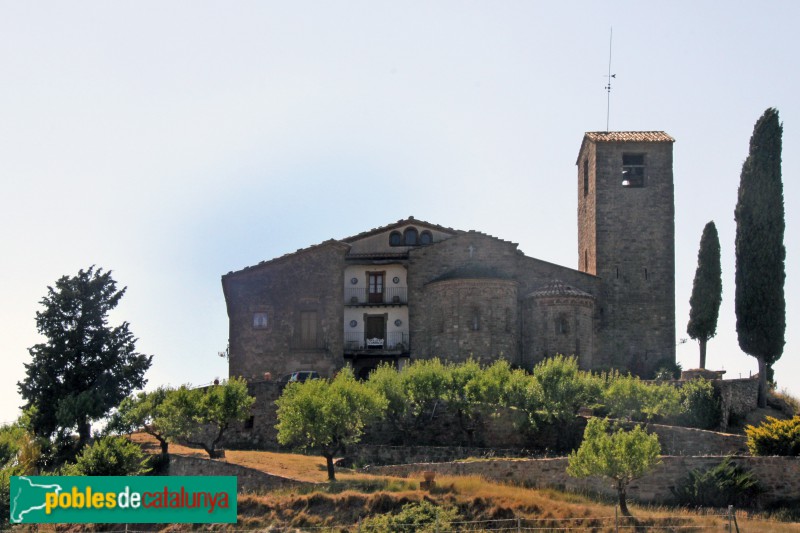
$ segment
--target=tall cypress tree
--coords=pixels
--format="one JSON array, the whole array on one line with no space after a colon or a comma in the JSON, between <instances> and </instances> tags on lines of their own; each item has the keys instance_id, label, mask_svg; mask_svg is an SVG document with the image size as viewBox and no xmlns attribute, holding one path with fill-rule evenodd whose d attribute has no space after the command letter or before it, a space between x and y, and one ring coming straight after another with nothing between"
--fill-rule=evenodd
<instances>
[{"instance_id":1,"label":"tall cypress tree","mask_svg":"<svg viewBox=\"0 0 800 533\"><path fill-rule=\"evenodd\" d=\"M739 347L746 353L757 359L759 371L759 407L766 407L767 369L779 359L783 352L786 322L784 289L785 275L785 253L784 240L785 222L781 173L782 128L777 109L769 108L755 125L750 142L749 155L743 164L735 214L736 225L736 285L735 304Z\"/></svg>"},{"instance_id":2,"label":"tall cypress tree","mask_svg":"<svg viewBox=\"0 0 800 533\"><path fill-rule=\"evenodd\" d=\"M705 226L702 234L698 256L698 262L690 302L690 318L687 327L687 332L691 338L699 341L700 355L700 368L705 368L706 362L706 351L707 341L715 336L720 306L722 298L722 289L719 236L714 222L710 221Z\"/></svg>"}]
</instances>

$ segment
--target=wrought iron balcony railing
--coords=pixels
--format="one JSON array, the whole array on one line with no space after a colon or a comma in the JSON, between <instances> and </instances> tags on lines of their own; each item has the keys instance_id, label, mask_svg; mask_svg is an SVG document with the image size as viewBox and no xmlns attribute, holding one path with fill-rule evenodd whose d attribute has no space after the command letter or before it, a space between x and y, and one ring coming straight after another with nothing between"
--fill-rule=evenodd
<instances>
[{"instance_id":1,"label":"wrought iron balcony railing","mask_svg":"<svg viewBox=\"0 0 800 533\"><path fill-rule=\"evenodd\" d=\"M407 287L387 287L381 292L368 292L367 288L345 288L344 299L345 305L378 305L407 304Z\"/></svg>"},{"instance_id":2,"label":"wrought iron balcony railing","mask_svg":"<svg viewBox=\"0 0 800 533\"><path fill-rule=\"evenodd\" d=\"M350 352L364 350L407 350L409 346L409 334L404 332L392 332L383 335L370 337L366 336L364 331L349 332L344 333L344 352Z\"/></svg>"}]
</instances>

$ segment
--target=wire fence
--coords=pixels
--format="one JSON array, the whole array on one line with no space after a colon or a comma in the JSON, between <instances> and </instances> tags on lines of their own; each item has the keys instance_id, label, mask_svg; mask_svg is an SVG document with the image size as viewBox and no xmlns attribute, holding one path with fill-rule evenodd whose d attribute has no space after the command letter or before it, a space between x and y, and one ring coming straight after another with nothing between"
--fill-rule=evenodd
<instances>
[{"instance_id":1,"label":"wire fence","mask_svg":"<svg viewBox=\"0 0 800 533\"><path fill-rule=\"evenodd\" d=\"M615 533L632 531L649 533L718 531L739 532L735 509L731 507L724 511L707 512L695 515L681 515L645 518L629 517L616 513L612 516L594 516L563 518L514 518L448 522L441 524L402 524L392 523L387 530L387 525L374 525L368 520L348 526L344 525L330 526L283 526L273 525L255 528L239 528L234 524L208 524L207 530L236 533L296 533L300 532L319 533L416 533L420 532L435 533L492 532L576 532ZM151 533L167 527L170 532L203 530L203 525L153 525L149 528L143 528L141 523L119 527L112 530L103 528L95 530L107 533ZM36 532L55 531L53 525L44 524L40 525L32 524L18 529L2 531L23 531ZM81 531L80 527L72 527L69 531Z\"/></svg>"}]
</instances>

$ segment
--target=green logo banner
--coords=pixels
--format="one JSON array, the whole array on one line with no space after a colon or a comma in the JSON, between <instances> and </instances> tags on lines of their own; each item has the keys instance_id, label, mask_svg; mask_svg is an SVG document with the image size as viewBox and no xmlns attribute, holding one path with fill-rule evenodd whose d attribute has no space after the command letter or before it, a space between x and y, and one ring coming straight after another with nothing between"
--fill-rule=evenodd
<instances>
[{"instance_id":1,"label":"green logo banner","mask_svg":"<svg viewBox=\"0 0 800 533\"><path fill-rule=\"evenodd\" d=\"M92 477L64 476L12 476L10 483L10 523L235 523L237 519L237 478L233 476L177 476L121 477L104 476Z\"/></svg>"}]
</instances>

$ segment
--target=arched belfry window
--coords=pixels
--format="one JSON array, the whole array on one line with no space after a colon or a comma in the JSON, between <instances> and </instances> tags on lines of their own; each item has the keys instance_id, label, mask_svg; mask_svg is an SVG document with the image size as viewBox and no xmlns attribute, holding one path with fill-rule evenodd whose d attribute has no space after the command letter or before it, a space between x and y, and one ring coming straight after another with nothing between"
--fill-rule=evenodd
<instances>
[{"instance_id":1,"label":"arched belfry window","mask_svg":"<svg viewBox=\"0 0 800 533\"><path fill-rule=\"evenodd\" d=\"M403 245L403 241L401 233L397 231L392 231L389 238L390 244L390 246L401 246Z\"/></svg>"},{"instance_id":2,"label":"arched belfry window","mask_svg":"<svg viewBox=\"0 0 800 533\"><path fill-rule=\"evenodd\" d=\"M422 231L419 237L419 244L424 245L428 245L432 243L432 235L430 231L424 230L426 231Z\"/></svg>"},{"instance_id":3,"label":"arched belfry window","mask_svg":"<svg viewBox=\"0 0 800 533\"><path fill-rule=\"evenodd\" d=\"M404 232L404 244L407 246L416 246L418 243L418 233L417 229L413 227L408 227Z\"/></svg>"}]
</instances>

